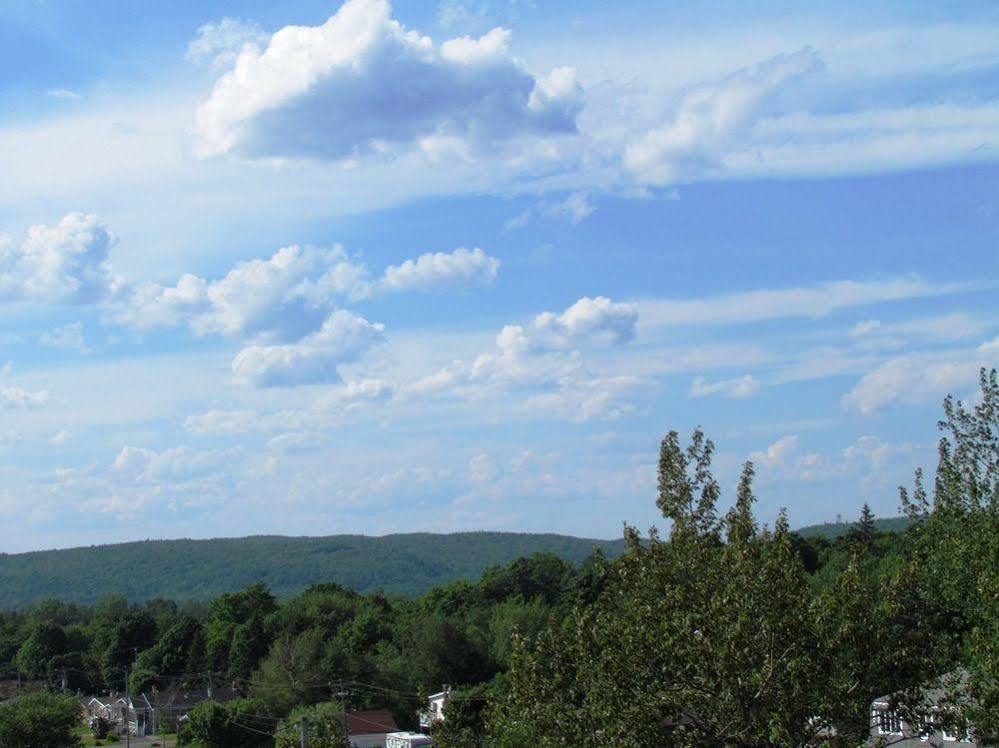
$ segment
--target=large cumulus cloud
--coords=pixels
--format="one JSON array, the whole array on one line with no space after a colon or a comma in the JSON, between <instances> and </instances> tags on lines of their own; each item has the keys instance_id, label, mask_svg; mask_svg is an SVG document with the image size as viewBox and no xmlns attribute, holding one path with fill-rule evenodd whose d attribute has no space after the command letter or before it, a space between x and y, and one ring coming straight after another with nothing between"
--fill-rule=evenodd
<instances>
[{"instance_id":1,"label":"large cumulus cloud","mask_svg":"<svg viewBox=\"0 0 999 748\"><path fill-rule=\"evenodd\" d=\"M321 26L287 26L274 33L265 49L249 44L239 54L232 69L218 79L209 98L197 109L196 128L202 155L236 154L249 157L301 157L336 160L397 144L430 142L438 138L456 138L475 143L494 143L520 135L575 132L582 93L571 68L556 68L548 76L535 77L508 54L509 32L498 27L478 38L461 37L438 44L392 19L388 0L349 0Z\"/></svg>"},{"instance_id":2,"label":"large cumulus cloud","mask_svg":"<svg viewBox=\"0 0 999 748\"><path fill-rule=\"evenodd\" d=\"M20 245L0 235L0 301L27 301L57 304L84 304L98 302L114 296L121 288L122 282L111 270L109 254L116 241L106 225L97 216L75 212L65 215L56 226L36 225L29 228L25 239Z\"/></svg>"}]
</instances>

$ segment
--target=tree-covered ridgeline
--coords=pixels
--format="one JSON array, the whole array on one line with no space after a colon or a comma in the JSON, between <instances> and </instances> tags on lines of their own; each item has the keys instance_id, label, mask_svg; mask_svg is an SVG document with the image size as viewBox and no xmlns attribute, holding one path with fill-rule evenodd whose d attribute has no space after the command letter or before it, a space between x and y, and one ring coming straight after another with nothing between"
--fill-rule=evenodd
<instances>
[{"instance_id":1,"label":"tree-covered ridgeline","mask_svg":"<svg viewBox=\"0 0 999 748\"><path fill-rule=\"evenodd\" d=\"M753 466L747 463L734 496L725 497L711 467L715 445L698 430L686 445L674 431L661 442L657 503L670 532L625 530L626 553L612 560L596 552L579 565L542 553L490 568L475 582L455 581L411 598L362 593L334 584L319 584L281 601L262 583L200 603L106 598L92 606L49 601L0 614L0 669L10 677L44 684L53 691L84 692L235 686L242 698L195 707L181 737L205 746L299 746L304 729L308 746L339 745L343 704L350 710L388 708L402 728L413 728L425 696L450 683L454 693L434 737L437 746L719 746L858 745L870 736L872 699L888 694L911 725L927 713L922 688L949 673L967 673L948 696L955 709L941 717L962 730L969 722L981 736L999 734L999 385L995 371L982 371L981 396L973 406L946 399L934 485L927 487L921 472L899 498L908 522L898 532L884 532L867 506L848 532L833 539L796 535L782 515L772 527L761 526L754 513ZM0 709L0 746L5 733L59 720L32 720L10 705ZM21 703L28 709L59 709L43 695Z\"/></svg>"}]
</instances>

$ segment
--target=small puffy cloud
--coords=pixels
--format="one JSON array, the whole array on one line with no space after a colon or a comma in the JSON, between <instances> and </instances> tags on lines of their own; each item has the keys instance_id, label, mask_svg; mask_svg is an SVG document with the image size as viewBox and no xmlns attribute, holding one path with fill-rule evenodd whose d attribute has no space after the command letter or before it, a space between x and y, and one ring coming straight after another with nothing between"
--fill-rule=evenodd
<instances>
[{"instance_id":1,"label":"small puffy cloud","mask_svg":"<svg viewBox=\"0 0 999 748\"><path fill-rule=\"evenodd\" d=\"M949 393L960 394L960 390L974 386L980 367L999 366L999 337L970 350L905 355L889 359L862 377L841 400L845 407L867 415L893 403L919 403L942 398Z\"/></svg>"},{"instance_id":2,"label":"small puffy cloud","mask_svg":"<svg viewBox=\"0 0 999 748\"><path fill-rule=\"evenodd\" d=\"M634 337L638 314L633 304L614 302L605 297L582 297L560 314L544 312L536 316L530 325L506 325L497 336L496 344L499 351L482 354L476 358L469 373L470 380L480 382L495 381L529 383L568 381L579 376L582 362L577 348L588 343L625 343Z\"/></svg>"},{"instance_id":3,"label":"small puffy cloud","mask_svg":"<svg viewBox=\"0 0 999 748\"><path fill-rule=\"evenodd\" d=\"M269 36L257 24L230 17L224 17L220 21L204 23L198 30L195 37L189 42L186 57L190 61L197 63L209 63L216 68L232 67L240 52L249 45L257 50L267 43Z\"/></svg>"},{"instance_id":4,"label":"small puffy cloud","mask_svg":"<svg viewBox=\"0 0 999 748\"><path fill-rule=\"evenodd\" d=\"M579 224L595 212L596 208L590 200L588 192L576 192L570 194L563 200L553 202L544 200L539 201L536 205L527 208L504 223L503 230L507 232L525 228L535 216L544 216L568 221L574 225Z\"/></svg>"},{"instance_id":5,"label":"small puffy cloud","mask_svg":"<svg viewBox=\"0 0 999 748\"><path fill-rule=\"evenodd\" d=\"M518 391L527 396L515 409L535 415L545 414L576 421L615 417L631 410L625 398L643 384L639 378L627 376L607 376L589 371L584 364L582 349L588 346L625 343L633 338L638 317L636 308L630 304L614 302L604 297L583 297L560 314L546 312L538 315L528 325L506 325L497 336L495 350L478 355L470 365L460 362L400 386L399 398L456 396L477 399Z\"/></svg>"},{"instance_id":6,"label":"small puffy cloud","mask_svg":"<svg viewBox=\"0 0 999 748\"><path fill-rule=\"evenodd\" d=\"M325 319L336 297L358 298L367 295L366 269L338 246L328 249L293 245L280 249L267 259L256 259L238 263L222 278L210 282L187 273L173 286L166 287L151 283L137 287L128 304L117 313L119 320L139 329L173 326L186 323L198 335L214 333L236 336L260 336L273 339L295 339L315 330Z\"/></svg>"},{"instance_id":7,"label":"small puffy cloud","mask_svg":"<svg viewBox=\"0 0 999 748\"><path fill-rule=\"evenodd\" d=\"M346 412L354 411L370 404L384 403L392 398L396 391L395 385L384 380L372 378L353 380L340 387L334 389L325 394L319 401L319 407L328 410Z\"/></svg>"},{"instance_id":8,"label":"small puffy cloud","mask_svg":"<svg viewBox=\"0 0 999 748\"><path fill-rule=\"evenodd\" d=\"M560 314L545 312L539 314L530 326L510 325L504 327L497 338L497 344L504 353L564 350L590 339L597 339L615 343L624 343L634 338L638 314L636 306L632 304L615 302L605 297L582 297Z\"/></svg>"},{"instance_id":9,"label":"small puffy cloud","mask_svg":"<svg viewBox=\"0 0 999 748\"><path fill-rule=\"evenodd\" d=\"M483 453L475 456L469 461L468 470L468 476L471 481L477 483L489 482L495 478L497 468L488 454Z\"/></svg>"},{"instance_id":10,"label":"small puffy cloud","mask_svg":"<svg viewBox=\"0 0 999 748\"><path fill-rule=\"evenodd\" d=\"M842 450L842 455L845 462L850 465L861 465L866 466L871 470L878 470L884 467L888 460L900 453L912 451L912 444L897 445L884 442L876 436L866 435L860 437L852 444Z\"/></svg>"},{"instance_id":11,"label":"small puffy cloud","mask_svg":"<svg viewBox=\"0 0 999 748\"><path fill-rule=\"evenodd\" d=\"M564 200L546 206L546 212L553 216L564 218L575 225L580 223L594 213L596 208L590 201L587 192L578 192L570 195Z\"/></svg>"},{"instance_id":12,"label":"small puffy cloud","mask_svg":"<svg viewBox=\"0 0 999 748\"><path fill-rule=\"evenodd\" d=\"M54 89L49 89L46 93L48 97L64 101L75 101L82 98L80 94L72 90L64 88L58 88Z\"/></svg>"},{"instance_id":13,"label":"small puffy cloud","mask_svg":"<svg viewBox=\"0 0 999 748\"><path fill-rule=\"evenodd\" d=\"M70 439L72 435L68 430L60 430L49 439L49 442L54 445L59 446L67 443Z\"/></svg>"},{"instance_id":14,"label":"small puffy cloud","mask_svg":"<svg viewBox=\"0 0 999 748\"><path fill-rule=\"evenodd\" d=\"M237 454L237 450L197 450L184 445L159 451L138 447L124 446L116 457L112 466L114 471L137 481L186 480L216 472L228 465Z\"/></svg>"},{"instance_id":15,"label":"small puffy cloud","mask_svg":"<svg viewBox=\"0 0 999 748\"><path fill-rule=\"evenodd\" d=\"M748 459L759 467L772 469L783 467L791 456L797 449L799 439L798 435L785 435L773 442L764 450L751 453Z\"/></svg>"},{"instance_id":16,"label":"small puffy cloud","mask_svg":"<svg viewBox=\"0 0 999 748\"><path fill-rule=\"evenodd\" d=\"M55 226L36 225L29 228L24 242L19 245L0 237L0 300L9 302L26 301L60 304L84 304L97 303L113 297L121 288L122 281L112 273L108 254L117 241L102 221L93 215L69 213Z\"/></svg>"},{"instance_id":17,"label":"small puffy cloud","mask_svg":"<svg viewBox=\"0 0 999 748\"><path fill-rule=\"evenodd\" d=\"M86 343L81 322L73 322L58 328L44 332L39 336L38 341L41 345L57 348L73 350L83 353L88 353L92 350Z\"/></svg>"},{"instance_id":18,"label":"small puffy cloud","mask_svg":"<svg viewBox=\"0 0 999 748\"><path fill-rule=\"evenodd\" d=\"M341 381L338 366L355 360L373 345L383 339L383 325L370 322L345 310L338 310L333 312L319 330L296 343L279 345L255 345L244 348L233 360L232 369L235 376L258 387L293 386L307 384L333 383Z\"/></svg>"},{"instance_id":19,"label":"small puffy cloud","mask_svg":"<svg viewBox=\"0 0 999 748\"><path fill-rule=\"evenodd\" d=\"M681 100L671 121L638 137L627 146L624 156L625 166L640 183L660 185L717 174L723 170L724 159L730 149L742 145L755 122L764 115L764 105L770 97L790 82L820 70L822 65L814 50L806 48L792 54L779 56L737 72L716 85L703 87L690 92Z\"/></svg>"},{"instance_id":20,"label":"small puffy cloud","mask_svg":"<svg viewBox=\"0 0 999 748\"><path fill-rule=\"evenodd\" d=\"M0 385L0 408L7 409L32 409L42 407L49 402L50 396L47 390L30 391L15 385Z\"/></svg>"},{"instance_id":21,"label":"small puffy cloud","mask_svg":"<svg viewBox=\"0 0 999 748\"><path fill-rule=\"evenodd\" d=\"M203 156L231 153L249 157L300 157L339 160L395 144L416 144L422 139L456 138L469 142L496 142L527 134L574 133L583 95L571 68L556 68L548 76L535 78L508 54L509 32L498 27L478 38L460 37L438 44L392 19L388 0L349 0L321 26L287 26L274 33L265 49L243 46L231 70L219 77L209 98L198 109L195 123Z\"/></svg>"},{"instance_id":22,"label":"small puffy cloud","mask_svg":"<svg viewBox=\"0 0 999 748\"><path fill-rule=\"evenodd\" d=\"M462 247L450 253L441 252L421 254L418 258L407 260L400 265L386 268L381 284L382 288L392 291L416 290L427 291L446 286L464 286L486 284L493 282L497 276L501 262L477 247L471 250Z\"/></svg>"},{"instance_id":23,"label":"small puffy cloud","mask_svg":"<svg viewBox=\"0 0 999 748\"><path fill-rule=\"evenodd\" d=\"M689 391L690 398L698 398L717 394L736 399L748 398L757 393L761 386L761 382L748 374L741 377L713 382L709 382L700 376L696 376Z\"/></svg>"},{"instance_id":24,"label":"small puffy cloud","mask_svg":"<svg viewBox=\"0 0 999 748\"><path fill-rule=\"evenodd\" d=\"M184 429L188 432L199 436L227 434L243 434L257 432L263 433L302 428L307 418L301 411L281 411L270 413L259 413L249 410L229 410L214 408L208 411L187 416L184 422Z\"/></svg>"},{"instance_id":25,"label":"small puffy cloud","mask_svg":"<svg viewBox=\"0 0 999 748\"><path fill-rule=\"evenodd\" d=\"M317 434L309 432L292 432L275 436L268 441L266 446L270 450L287 454L302 453L318 449L322 443L321 437Z\"/></svg>"},{"instance_id":26,"label":"small puffy cloud","mask_svg":"<svg viewBox=\"0 0 999 748\"><path fill-rule=\"evenodd\" d=\"M501 262L478 248L424 254L387 268L379 282L370 281L367 267L338 244L330 248L292 245L280 249L269 258L240 262L219 279L208 280L186 273L172 287L148 282L137 287L115 313L116 320L139 330L187 325L197 335L217 334L256 339L260 342L294 341L316 331L327 318L338 300L359 301L375 294L420 290L425 291L493 282Z\"/></svg>"}]
</instances>

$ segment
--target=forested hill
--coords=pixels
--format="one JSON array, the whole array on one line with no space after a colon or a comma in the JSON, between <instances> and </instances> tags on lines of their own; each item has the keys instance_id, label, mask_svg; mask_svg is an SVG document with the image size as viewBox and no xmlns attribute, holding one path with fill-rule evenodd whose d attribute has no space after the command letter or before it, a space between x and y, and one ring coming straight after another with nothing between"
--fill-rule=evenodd
<instances>
[{"instance_id":1,"label":"forested hill","mask_svg":"<svg viewBox=\"0 0 999 748\"><path fill-rule=\"evenodd\" d=\"M154 540L17 554L0 554L0 608L16 608L44 598L57 598L67 602L92 603L108 593L119 593L136 602L162 597L178 600L205 600L262 581L279 597L288 597L317 582L335 582L364 593L380 589L387 594L415 595L454 579L477 579L485 568L543 551L577 564L599 546L607 557L616 557L623 551L623 540L597 540L549 534L473 532L448 534L401 534L378 537L343 535L324 537L261 536L203 540Z\"/></svg>"},{"instance_id":2,"label":"forested hill","mask_svg":"<svg viewBox=\"0 0 999 748\"><path fill-rule=\"evenodd\" d=\"M855 522L842 522L824 523L802 527L794 532L806 538L821 537L832 541L846 534L855 526ZM909 518L900 516L900 517L874 519L874 528L882 532L901 532L910 522Z\"/></svg>"}]
</instances>

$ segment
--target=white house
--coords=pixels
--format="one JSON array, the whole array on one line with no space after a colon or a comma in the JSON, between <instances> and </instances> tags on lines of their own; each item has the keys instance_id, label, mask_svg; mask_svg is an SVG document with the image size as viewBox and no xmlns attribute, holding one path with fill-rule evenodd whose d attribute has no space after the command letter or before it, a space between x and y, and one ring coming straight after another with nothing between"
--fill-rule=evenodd
<instances>
[{"instance_id":1,"label":"white house","mask_svg":"<svg viewBox=\"0 0 999 748\"><path fill-rule=\"evenodd\" d=\"M433 745L432 739L427 735L421 733L405 732L395 732L387 735L386 738L385 748L420 748Z\"/></svg>"},{"instance_id":2,"label":"white house","mask_svg":"<svg viewBox=\"0 0 999 748\"><path fill-rule=\"evenodd\" d=\"M450 698L451 690L450 686L445 685L442 691L431 695L427 697L427 709L419 713L419 720L421 729L426 730L430 730L434 724L444 720L444 711Z\"/></svg>"},{"instance_id":3,"label":"white house","mask_svg":"<svg viewBox=\"0 0 999 748\"><path fill-rule=\"evenodd\" d=\"M938 683L924 689L919 707L915 709L909 709L909 721L897 707L892 698L885 696L875 700L871 706L871 742L884 743L901 748L948 748L977 747L985 745L970 724L960 729L952 724L960 721L960 709L952 703L951 694L962 692L966 687L968 676L965 672L956 672L940 678Z\"/></svg>"}]
</instances>

